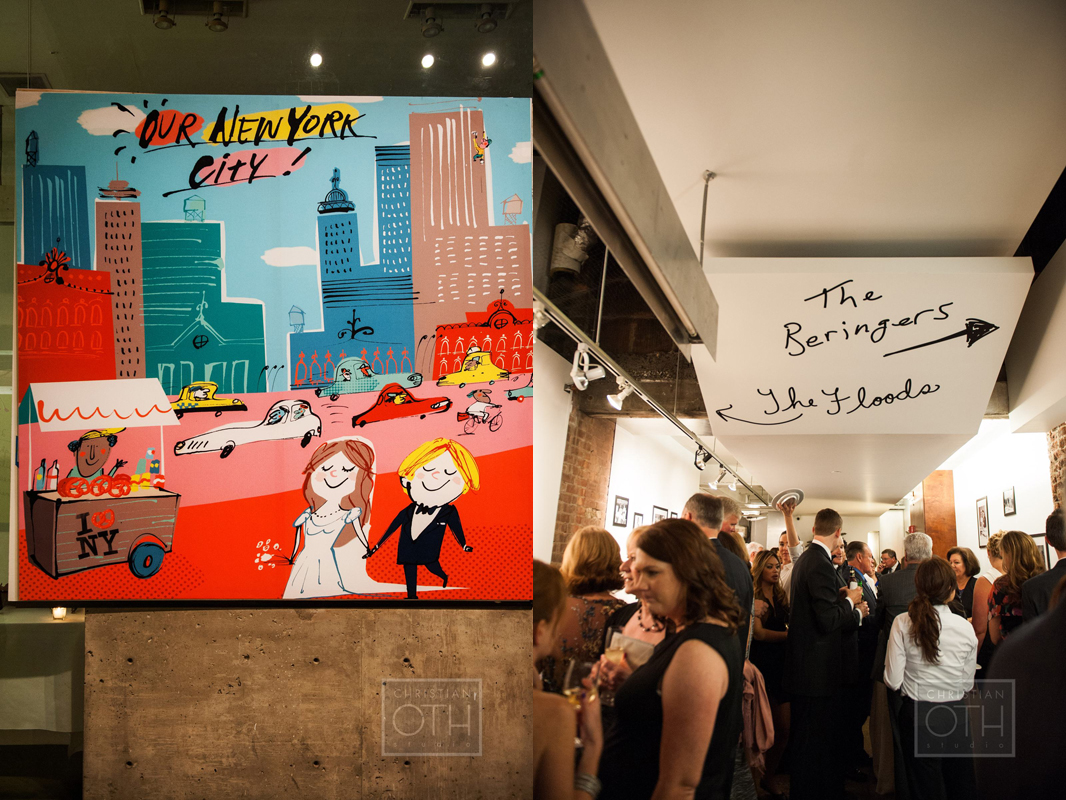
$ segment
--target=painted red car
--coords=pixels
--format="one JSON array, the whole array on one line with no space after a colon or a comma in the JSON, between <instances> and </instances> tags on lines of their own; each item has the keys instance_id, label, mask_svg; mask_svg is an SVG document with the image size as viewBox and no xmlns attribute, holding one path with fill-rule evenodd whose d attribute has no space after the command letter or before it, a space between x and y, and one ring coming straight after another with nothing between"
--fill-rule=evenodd
<instances>
[{"instance_id":1,"label":"painted red car","mask_svg":"<svg viewBox=\"0 0 1066 800\"><path fill-rule=\"evenodd\" d=\"M390 383L381 390L374 405L363 413L353 416L352 427L362 427L369 423L418 416L424 419L427 415L447 412L453 403L447 397L438 397L423 399L416 398L402 386L396 383Z\"/></svg>"}]
</instances>

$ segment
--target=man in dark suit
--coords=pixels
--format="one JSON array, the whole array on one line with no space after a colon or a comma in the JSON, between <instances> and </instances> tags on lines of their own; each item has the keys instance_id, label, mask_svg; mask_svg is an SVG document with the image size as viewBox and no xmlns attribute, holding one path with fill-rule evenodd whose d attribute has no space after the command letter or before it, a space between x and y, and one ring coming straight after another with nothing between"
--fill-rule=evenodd
<instances>
[{"instance_id":1,"label":"man in dark suit","mask_svg":"<svg viewBox=\"0 0 1066 800\"><path fill-rule=\"evenodd\" d=\"M796 562L791 581L790 624L786 641L785 688L791 697L791 797L795 800L836 800L844 796L844 776L839 750L841 735L841 695L843 683L843 630L855 624L868 612L861 602L862 588L840 590L831 555L832 550L841 544L842 517L831 509L823 509L816 514L811 545ZM794 526L791 513L785 513L786 526Z\"/></svg>"},{"instance_id":2,"label":"man in dark suit","mask_svg":"<svg viewBox=\"0 0 1066 800\"><path fill-rule=\"evenodd\" d=\"M878 602L872 578L874 572L875 558L867 543L855 541L848 544L845 553L847 562L841 571L846 573L847 583L855 582L863 589L863 599L871 613L863 619L855 638L856 645L855 671L845 678L845 716L849 723L849 741L846 746L846 757L853 770L851 777L858 778L854 773L854 768L868 765L871 760L865 749L862 729L871 707L872 683L871 675L879 634L876 622Z\"/></svg>"},{"instance_id":3,"label":"man in dark suit","mask_svg":"<svg viewBox=\"0 0 1066 800\"><path fill-rule=\"evenodd\" d=\"M727 583L735 593L742 612L738 634L742 649L746 654L748 643L754 597L754 588L749 565L744 562L723 546L717 537L722 525L724 513L724 507L720 498L700 491L688 499L682 512L681 518L694 522L709 538L723 565Z\"/></svg>"},{"instance_id":4,"label":"man in dark suit","mask_svg":"<svg viewBox=\"0 0 1066 800\"><path fill-rule=\"evenodd\" d=\"M881 554L880 566L877 569L878 576L883 576L894 573L900 569L900 565L895 551L891 549L884 549Z\"/></svg>"},{"instance_id":5,"label":"man in dark suit","mask_svg":"<svg viewBox=\"0 0 1066 800\"><path fill-rule=\"evenodd\" d=\"M1066 781L1066 759L1062 759L1062 745L1066 738L1066 671L1062 668L1066 661L1066 578L1060 574L1058 603L1031 624L1024 624L998 647L990 669L990 679L1010 679L1014 711L1013 732L1015 737L1013 758L975 758L981 800L998 800L1061 797Z\"/></svg>"},{"instance_id":6,"label":"man in dark suit","mask_svg":"<svg viewBox=\"0 0 1066 800\"><path fill-rule=\"evenodd\" d=\"M1066 574L1066 529L1064 529L1064 514L1062 509L1057 509L1047 517L1045 528L1046 540L1056 551L1058 560L1053 568L1024 582L1022 592L1023 619L1027 622L1047 611L1052 593L1059 582Z\"/></svg>"},{"instance_id":7,"label":"man in dark suit","mask_svg":"<svg viewBox=\"0 0 1066 800\"><path fill-rule=\"evenodd\" d=\"M371 557L397 529L401 532L397 553L397 563L403 566L409 599L417 599L417 578L420 565L443 580L443 588L447 587L449 578L439 561L445 534L449 528L463 552L470 553L474 549L466 542L457 509L451 503L470 490L478 491L479 473L476 463L468 450L456 442L441 438L423 444L404 459L398 470L401 484L412 502L398 513L375 546L363 558Z\"/></svg>"},{"instance_id":8,"label":"man in dark suit","mask_svg":"<svg viewBox=\"0 0 1066 800\"><path fill-rule=\"evenodd\" d=\"M932 540L926 533L912 533L904 537L905 560L902 568L890 574L882 574L879 584L878 602L875 628L879 631L872 673L872 679L883 684L888 636L895 618L906 612L911 601L916 596L915 575L919 564L932 557ZM920 800L911 792L906 775L899 729L896 721L902 702L901 693L889 689L887 693L889 717L893 740L895 787L897 800Z\"/></svg>"}]
</instances>

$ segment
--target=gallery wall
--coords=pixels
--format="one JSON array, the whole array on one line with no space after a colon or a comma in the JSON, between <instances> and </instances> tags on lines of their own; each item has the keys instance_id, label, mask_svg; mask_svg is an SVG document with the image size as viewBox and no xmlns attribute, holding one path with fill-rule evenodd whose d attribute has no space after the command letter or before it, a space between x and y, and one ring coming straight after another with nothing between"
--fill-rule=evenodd
<instances>
[{"instance_id":1,"label":"gallery wall","mask_svg":"<svg viewBox=\"0 0 1066 800\"><path fill-rule=\"evenodd\" d=\"M1046 518L1053 508L1046 434L1040 433L1010 433L1010 422L1006 420L985 420L978 435L941 468L953 470L958 545L973 549L985 571L990 568L985 549L978 546L976 502L980 498L987 496L990 534L1002 530L1019 530L1035 535L1044 533ZM1016 514L1004 516L1003 491L1014 488Z\"/></svg>"},{"instance_id":2,"label":"gallery wall","mask_svg":"<svg viewBox=\"0 0 1066 800\"><path fill-rule=\"evenodd\" d=\"M693 465L692 450L669 436L647 435L636 435L626 429L626 420L620 419L616 428L611 470L607 517L602 523L618 540L621 547L633 527L633 513L642 513L644 525L652 522L653 506L660 506L679 515L687 499L699 489L700 472ZM614 526L612 517L616 498L620 496L629 499L626 526Z\"/></svg>"},{"instance_id":3,"label":"gallery wall","mask_svg":"<svg viewBox=\"0 0 1066 800\"><path fill-rule=\"evenodd\" d=\"M534 403L533 424L534 429L533 468L533 557L546 562L551 561L562 470L572 398L563 388L569 381L570 364L546 345L539 342L534 345L534 366L537 376L537 392Z\"/></svg>"}]
</instances>

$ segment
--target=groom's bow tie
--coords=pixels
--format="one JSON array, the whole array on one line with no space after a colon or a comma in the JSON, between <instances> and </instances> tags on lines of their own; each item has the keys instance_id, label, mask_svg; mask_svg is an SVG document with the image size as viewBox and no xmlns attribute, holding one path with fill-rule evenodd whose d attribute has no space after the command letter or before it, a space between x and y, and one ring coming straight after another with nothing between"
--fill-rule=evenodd
<instances>
[{"instance_id":1,"label":"groom's bow tie","mask_svg":"<svg viewBox=\"0 0 1066 800\"><path fill-rule=\"evenodd\" d=\"M416 503L415 514L423 514L430 515L435 514L436 508L423 505L419 503Z\"/></svg>"}]
</instances>

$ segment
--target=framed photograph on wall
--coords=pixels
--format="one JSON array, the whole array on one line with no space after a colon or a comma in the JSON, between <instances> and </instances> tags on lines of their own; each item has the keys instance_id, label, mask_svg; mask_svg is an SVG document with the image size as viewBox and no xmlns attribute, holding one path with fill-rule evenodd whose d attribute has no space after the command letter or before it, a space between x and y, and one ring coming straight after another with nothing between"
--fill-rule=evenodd
<instances>
[{"instance_id":1,"label":"framed photograph on wall","mask_svg":"<svg viewBox=\"0 0 1066 800\"><path fill-rule=\"evenodd\" d=\"M1008 489L1003 491L1003 510L1004 516L1008 516L1016 514L1015 494L1015 488L1013 486Z\"/></svg>"},{"instance_id":2,"label":"framed photograph on wall","mask_svg":"<svg viewBox=\"0 0 1066 800\"><path fill-rule=\"evenodd\" d=\"M665 508L660 507L656 506L653 506L653 523L657 522L668 517L669 511Z\"/></svg>"},{"instance_id":3,"label":"framed photograph on wall","mask_svg":"<svg viewBox=\"0 0 1066 800\"><path fill-rule=\"evenodd\" d=\"M986 548L989 535L989 523L987 497L983 497L976 501L977 513L977 521L978 541L979 547Z\"/></svg>"},{"instance_id":4,"label":"framed photograph on wall","mask_svg":"<svg viewBox=\"0 0 1066 800\"><path fill-rule=\"evenodd\" d=\"M634 512L632 516L633 516L633 528L635 529L643 526L643 514L638 512Z\"/></svg>"},{"instance_id":5,"label":"framed photograph on wall","mask_svg":"<svg viewBox=\"0 0 1066 800\"><path fill-rule=\"evenodd\" d=\"M628 498L617 496L615 498L613 521L613 526L626 527L628 520Z\"/></svg>"},{"instance_id":6,"label":"framed photograph on wall","mask_svg":"<svg viewBox=\"0 0 1066 800\"><path fill-rule=\"evenodd\" d=\"M678 518L678 513L676 512L671 511L669 515L671 519L672 518Z\"/></svg>"}]
</instances>

